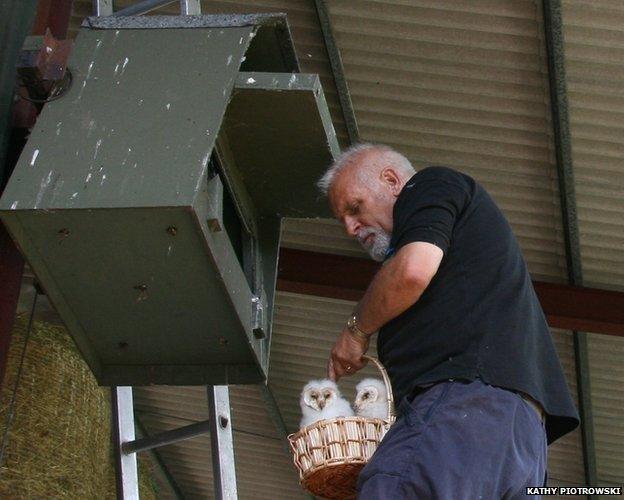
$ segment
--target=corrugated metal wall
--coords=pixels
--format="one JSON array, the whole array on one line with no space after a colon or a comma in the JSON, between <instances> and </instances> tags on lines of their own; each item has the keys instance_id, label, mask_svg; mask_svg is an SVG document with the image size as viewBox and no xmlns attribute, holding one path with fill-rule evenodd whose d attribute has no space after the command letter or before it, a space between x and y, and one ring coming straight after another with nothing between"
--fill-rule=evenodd
<instances>
[{"instance_id":1,"label":"corrugated metal wall","mask_svg":"<svg viewBox=\"0 0 624 500\"><path fill-rule=\"evenodd\" d=\"M576 484L584 484L584 475L582 455L582 443L580 430L578 429L553 443L548 449L548 467L549 481ZM574 351L572 334L568 331L552 329L553 339L563 367L570 390L576 402L578 402Z\"/></svg>"},{"instance_id":2,"label":"corrugated metal wall","mask_svg":"<svg viewBox=\"0 0 624 500\"><path fill-rule=\"evenodd\" d=\"M546 63L540 38L539 9L535 1L446 2L360 1L328 3L363 140L390 144L406 154L416 165L441 164L455 167L473 176L487 188L507 215L520 242L534 277L561 280L565 274L557 185L552 149Z\"/></svg>"},{"instance_id":3,"label":"corrugated metal wall","mask_svg":"<svg viewBox=\"0 0 624 500\"><path fill-rule=\"evenodd\" d=\"M589 339L592 398L598 478L601 483L607 482L622 485L624 481L624 379L624 338L617 338L600 335L591 335Z\"/></svg>"},{"instance_id":4,"label":"corrugated metal wall","mask_svg":"<svg viewBox=\"0 0 624 500\"><path fill-rule=\"evenodd\" d=\"M624 3L619 1L579 1L563 0L563 13L572 143L584 278L588 286L623 289L624 285L624 157Z\"/></svg>"},{"instance_id":5,"label":"corrugated metal wall","mask_svg":"<svg viewBox=\"0 0 624 500\"><path fill-rule=\"evenodd\" d=\"M623 290L624 285L624 15L624 2L597 0L593 1L562 0L572 143L584 283L588 286ZM624 358L624 339L599 335L590 335L588 341L598 478L601 483L610 482L622 484L624 480L624 372L622 365Z\"/></svg>"}]
</instances>

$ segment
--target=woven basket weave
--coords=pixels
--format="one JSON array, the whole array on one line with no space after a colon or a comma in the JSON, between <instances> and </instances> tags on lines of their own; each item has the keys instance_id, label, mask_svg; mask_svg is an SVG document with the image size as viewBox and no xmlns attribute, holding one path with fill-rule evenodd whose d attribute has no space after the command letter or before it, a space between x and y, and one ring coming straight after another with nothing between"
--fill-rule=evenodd
<instances>
[{"instance_id":1,"label":"woven basket weave","mask_svg":"<svg viewBox=\"0 0 624 500\"><path fill-rule=\"evenodd\" d=\"M394 404L390 382L386 371L377 359L366 356L364 357L374 363L381 373L385 384L388 398L388 419L356 417L341 417L319 421L305 427L288 437L295 465L299 471L301 485L313 494L327 499L344 500L356 498L356 484L359 473L369 460L387 431L395 421Z\"/></svg>"}]
</instances>

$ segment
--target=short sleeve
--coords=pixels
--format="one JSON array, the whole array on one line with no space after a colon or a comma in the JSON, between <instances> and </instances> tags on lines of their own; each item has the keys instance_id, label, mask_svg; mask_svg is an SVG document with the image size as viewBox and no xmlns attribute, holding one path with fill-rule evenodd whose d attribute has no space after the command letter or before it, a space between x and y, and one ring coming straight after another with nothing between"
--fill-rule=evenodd
<instances>
[{"instance_id":1,"label":"short sleeve","mask_svg":"<svg viewBox=\"0 0 624 500\"><path fill-rule=\"evenodd\" d=\"M451 242L453 230L458 219L471 199L469 185L461 174L450 169L436 167L428 169L427 175L420 179L416 176L406 184L395 205L392 238L390 246L392 254L407 244L414 242L428 242L436 245L446 254Z\"/></svg>"}]
</instances>

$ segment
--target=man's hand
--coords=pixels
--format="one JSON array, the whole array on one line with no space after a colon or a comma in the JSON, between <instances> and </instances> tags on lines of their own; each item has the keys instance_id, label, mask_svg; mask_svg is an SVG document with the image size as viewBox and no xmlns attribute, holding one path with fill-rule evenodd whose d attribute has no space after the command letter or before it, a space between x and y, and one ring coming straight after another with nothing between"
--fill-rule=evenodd
<instances>
[{"instance_id":1,"label":"man's hand","mask_svg":"<svg viewBox=\"0 0 624 500\"><path fill-rule=\"evenodd\" d=\"M345 327L338 338L332 349L328 365L328 376L332 381L336 381L343 376L347 376L352 375L366 365L366 361L361 358L368 351L370 340L358 339Z\"/></svg>"}]
</instances>

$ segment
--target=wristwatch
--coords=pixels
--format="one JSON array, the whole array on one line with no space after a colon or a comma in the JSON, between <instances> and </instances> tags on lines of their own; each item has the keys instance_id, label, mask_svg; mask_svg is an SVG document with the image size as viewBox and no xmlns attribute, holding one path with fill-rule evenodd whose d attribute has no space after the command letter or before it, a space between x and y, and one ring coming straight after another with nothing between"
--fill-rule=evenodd
<instances>
[{"instance_id":1,"label":"wristwatch","mask_svg":"<svg viewBox=\"0 0 624 500\"><path fill-rule=\"evenodd\" d=\"M353 314L349 319L346 326L350 332L357 338L361 340L368 341L373 333L366 333L360 329L357 323L357 315Z\"/></svg>"}]
</instances>

